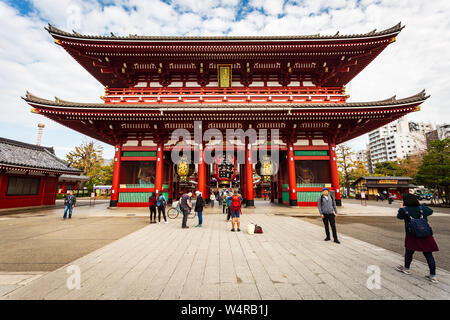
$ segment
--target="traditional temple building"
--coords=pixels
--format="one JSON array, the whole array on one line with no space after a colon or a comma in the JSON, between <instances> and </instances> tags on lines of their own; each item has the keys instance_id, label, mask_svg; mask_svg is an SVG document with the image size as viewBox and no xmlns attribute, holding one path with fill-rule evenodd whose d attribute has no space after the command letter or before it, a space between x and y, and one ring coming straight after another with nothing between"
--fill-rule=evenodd
<instances>
[{"instance_id":1,"label":"traditional temple building","mask_svg":"<svg viewBox=\"0 0 450 320\"><path fill-rule=\"evenodd\" d=\"M57 158L53 148L30 144L0 137L0 209L22 207L46 205L51 205L55 204L58 182L58 178L64 175L68 175L80 178L81 171L71 167L61 159Z\"/></svg>"},{"instance_id":2,"label":"traditional temple building","mask_svg":"<svg viewBox=\"0 0 450 320\"><path fill-rule=\"evenodd\" d=\"M403 99L391 98L368 102L347 102L346 85L389 45L393 43L403 27L399 24L389 29L360 34L340 35L264 36L171 37L167 36L95 36L64 32L50 25L47 30L58 44L105 87L105 94L101 103L86 103L43 99L29 93L24 98L32 107L33 111L84 134L114 146L115 150L111 206L147 206L149 192L166 193L169 199L176 199L181 192L197 188L208 198L212 178L222 185L238 182L248 206L253 206L255 194L254 179L260 179L271 188L273 202L304 206L315 205L322 188L328 185L340 205L340 193L335 145L352 139L419 109L419 105L428 98L424 91ZM195 130L217 129L225 135L227 129L257 130L267 129L269 140L222 142L224 150L245 152L245 163L238 163L232 158L221 157L215 165L205 163L204 151L214 147L214 140L200 141L172 139L174 129L183 129L193 135ZM194 155L191 162L187 160L176 164L171 160L171 151L188 147ZM255 151L265 149L270 155L276 150L279 154L278 170L273 170L272 163L257 158ZM271 139L274 128L278 130L278 139Z\"/></svg>"}]
</instances>

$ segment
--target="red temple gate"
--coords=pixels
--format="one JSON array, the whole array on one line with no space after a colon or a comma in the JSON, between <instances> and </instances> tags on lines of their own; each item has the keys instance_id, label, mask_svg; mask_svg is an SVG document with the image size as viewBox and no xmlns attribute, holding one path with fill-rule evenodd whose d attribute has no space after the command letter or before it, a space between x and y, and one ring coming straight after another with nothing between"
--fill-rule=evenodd
<instances>
[{"instance_id":1,"label":"red temple gate","mask_svg":"<svg viewBox=\"0 0 450 320\"><path fill-rule=\"evenodd\" d=\"M341 203L336 158L336 145L354 138L419 109L419 105L428 98L424 91L404 99L393 98L371 102L346 102L345 85L367 66L374 58L396 39L403 27L399 24L386 30L362 34L325 36L318 35L302 36L216 37L90 36L65 32L50 25L47 29L57 44L63 48L105 87L104 103L79 103L57 99L53 101L40 98L28 93L24 99L33 107L33 111L89 136L115 146L111 206L146 206L149 192L166 193L169 199L175 198L186 189L197 188L208 198L212 179L212 166L205 162L203 151L213 147L212 141L172 141L171 136L175 129L182 129L195 136L194 121L201 121L201 135L209 129L215 129L225 136L227 130L278 130L279 139L268 142L222 143L222 149L245 153L245 162L238 165L240 188L249 207L254 205L256 175L253 170L257 161L252 151L266 150L279 153L279 170L266 181L271 188L271 193L274 201L291 205L314 205L323 187L327 186L334 192L337 203ZM193 153L192 162L173 165L170 152L183 148Z\"/></svg>"}]
</instances>

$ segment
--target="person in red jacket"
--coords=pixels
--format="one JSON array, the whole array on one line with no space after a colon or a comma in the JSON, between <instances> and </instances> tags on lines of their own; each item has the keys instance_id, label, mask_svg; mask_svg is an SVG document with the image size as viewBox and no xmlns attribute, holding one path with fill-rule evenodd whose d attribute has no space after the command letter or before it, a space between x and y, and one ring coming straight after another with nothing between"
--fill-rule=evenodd
<instances>
[{"instance_id":1,"label":"person in red jacket","mask_svg":"<svg viewBox=\"0 0 450 320\"><path fill-rule=\"evenodd\" d=\"M149 199L150 218L150 223L156 223L156 207L157 201L156 197L154 193L151 193Z\"/></svg>"},{"instance_id":2,"label":"person in red jacket","mask_svg":"<svg viewBox=\"0 0 450 320\"><path fill-rule=\"evenodd\" d=\"M231 197L230 205L230 209L232 220L232 227L231 231L234 232L235 230L235 222L237 225L237 230L239 233L240 229L240 224L241 206L243 199L238 193L239 192L235 191L233 196L229 197L230 199Z\"/></svg>"}]
</instances>

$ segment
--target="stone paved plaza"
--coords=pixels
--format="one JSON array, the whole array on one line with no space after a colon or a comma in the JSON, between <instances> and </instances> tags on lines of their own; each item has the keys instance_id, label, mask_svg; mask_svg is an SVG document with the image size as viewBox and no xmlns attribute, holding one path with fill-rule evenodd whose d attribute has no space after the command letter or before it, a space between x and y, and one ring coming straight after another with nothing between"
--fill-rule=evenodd
<instances>
[{"instance_id":1,"label":"stone paved plaza","mask_svg":"<svg viewBox=\"0 0 450 320\"><path fill-rule=\"evenodd\" d=\"M430 284L424 277L428 270L426 264L415 260L412 266L412 275L408 276L394 270L395 266L402 263L403 257L398 254L350 237L341 235L341 245L323 241L324 233L321 227L286 214L300 209L273 205L260 201L255 209L243 209L241 232L230 232L230 224L225 222L225 216L219 213L219 208L206 209L203 228L193 228L197 219L187 221L191 228L186 230L180 229L181 219L169 220L169 224L156 224L148 225L78 259L52 272L33 276L17 275L23 283L16 289L3 296L2 299L238 299L450 299L450 273L438 268L439 284ZM79 216L89 215L147 215L147 208L110 210L103 206L79 209ZM68 265L77 265L81 271L81 288L69 290L66 283L70 275L67 271ZM366 283L369 277L368 266L379 266L381 273L381 289L368 289ZM263 227L264 234L248 235L245 228L249 222L255 222ZM351 214L358 207L347 204L341 212ZM314 208L310 208L309 213L315 214Z\"/></svg>"}]
</instances>

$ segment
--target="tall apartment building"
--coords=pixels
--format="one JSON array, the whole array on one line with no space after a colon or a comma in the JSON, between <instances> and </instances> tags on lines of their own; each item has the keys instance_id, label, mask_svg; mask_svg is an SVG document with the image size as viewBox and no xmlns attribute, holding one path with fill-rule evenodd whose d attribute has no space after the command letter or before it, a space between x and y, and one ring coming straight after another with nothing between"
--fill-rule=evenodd
<instances>
[{"instance_id":1,"label":"tall apartment building","mask_svg":"<svg viewBox=\"0 0 450 320\"><path fill-rule=\"evenodd\" d=\"M433 130L432 124L418 122L408 121L406 117L403 117L398 120L382 127L369 133L369 139L370 161L372 165L373 165L379 162L390 161L394 161L405 158L408 154L416 154L426 149L427 146L425 134Z\"/></svg>"},{"instance_id":2,"label":"tall apartment building","mask_svg":"<svg viewBox=\"0 0 450 320\"><path fill-rule=\"evenodd\" d=\"M450 138L450 123L444 123L446 124L439 125L437 126L438 136L440 140L447 139L445 138Z\"/></svg>"}]
</instances>

